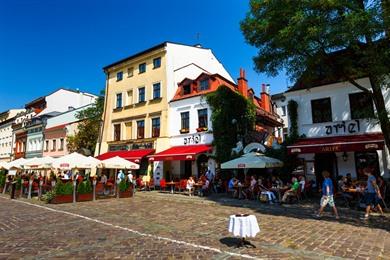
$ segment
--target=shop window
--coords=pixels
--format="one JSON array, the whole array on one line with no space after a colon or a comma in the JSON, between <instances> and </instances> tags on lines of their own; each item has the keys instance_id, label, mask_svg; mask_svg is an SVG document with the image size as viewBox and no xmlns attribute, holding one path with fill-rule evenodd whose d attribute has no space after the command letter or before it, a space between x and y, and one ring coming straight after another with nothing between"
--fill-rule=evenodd
<instances>
[{"instance_id":1,"label":"shop window","mask_svg":"<svg viewBox=\"0 0 390 260\"><path fill-rule=\"evenodd\" d=\"M144 137L144 120L139 120L141 121L137 121L137 139L143 139Z\"/></svg>"},{"instance_id":2,"label":"shop window","mask_svg":"<svg viewBox=\"0 0 390 260\"><path fill-rule=\"evenodd\" d=\"M311 100L312 116L313 123L317 123L330 122L332 121L332 117L331 100L330 98L322 98L324 99Z\"/></svg>"},{"instance_id":3,"label":"shop window","mask_svg":"<svg viewBox=\"0 0 390 260\"><path fill-rule=\"evenodd\" d=\"M372 118L374 117L374 112L373 103L372 99L370 95L366 93L360 92L361 93L357 93L349 94L349 98L351 115L351 119L355 119Z\"/></svg>"},{"instance_id":4,"label":"shop window","mask_svg":"<svg viewBox=\"0 0 390 260\"><path fill-rule=\"evenodd\" d=\"M160 135L160 118L153 118L152 121L152 137L159 137Z\"/></svg>"},{"instance_id":5,"label":"shop window","mask_svg":"<svg viewBox=\"0 0 390 260\"><path fill-rule=\"evenodd\" d=\"M379 171L379 164L378 155L376 151L372 151L374 152L355 152L355 162L357 177L358 180L366 180L367 178L364 173L364 169L367 168L373 175L378 176L380 172Z\"/></svg>"}]
</instances>

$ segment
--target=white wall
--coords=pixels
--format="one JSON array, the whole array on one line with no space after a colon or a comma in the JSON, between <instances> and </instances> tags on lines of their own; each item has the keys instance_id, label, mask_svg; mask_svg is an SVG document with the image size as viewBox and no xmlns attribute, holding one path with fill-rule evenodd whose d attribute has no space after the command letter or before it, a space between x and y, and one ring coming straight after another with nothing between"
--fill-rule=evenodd
<instances>
[{"instance_id":1,"label":"white wall","mask_svg":"<svg viewBox=\"0 0 390 260\"><path fill-rule=\"evenodd\" d=\"M79 112L84 110L92 106L92 104L88 104L88 105L78 108L79 109L70 110L61 114L60 114L57 116L47 119L46 129L61 125L66 124L72 123L77 121L80 120L76 118L76 114Z\"/></svg>"}]
</instances>

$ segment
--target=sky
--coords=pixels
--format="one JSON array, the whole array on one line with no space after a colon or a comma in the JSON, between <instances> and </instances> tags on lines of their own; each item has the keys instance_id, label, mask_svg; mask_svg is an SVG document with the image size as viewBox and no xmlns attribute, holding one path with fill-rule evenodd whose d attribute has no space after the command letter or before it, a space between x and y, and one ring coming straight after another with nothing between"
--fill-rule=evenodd
<instances>
[{"instance_id":1,"label":"sky","mask_svg":"<svg viewBox=\"0 0 390 260\"><path fill-rule=\"evenodd\" d=\"M13 108L21 108L28 102L52 92L61 87L97 94L105 87L105 77L102 67L165 41L169 41L192 45L199 43L205 48L209 47L235 80L238 76L240 67L245 69L249 85L259 94L261 83L270 84L271 94L279 93L287 89L287 79L283 73L274 78L255 72L252 57L257 54L256 48L247 45L238 25L249 10L248 0L199 0L195 1L185 0L139 0L17 0L7 1L0 1L0 112Z\"/></svg>"}]
</instances>

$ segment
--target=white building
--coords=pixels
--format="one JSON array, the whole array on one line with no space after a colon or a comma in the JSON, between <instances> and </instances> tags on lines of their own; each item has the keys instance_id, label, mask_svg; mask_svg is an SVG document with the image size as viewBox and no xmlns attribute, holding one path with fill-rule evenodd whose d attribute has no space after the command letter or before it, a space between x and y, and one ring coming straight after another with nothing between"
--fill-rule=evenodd
<instances>
[{"instance_id":1,"label":"white building","mask_svg":"<svg viewBox=\"0 0 390 260\"><path fill-rule=\"evenodd\" d=\"M271 99L274 106L274 109L278 115L279 115L283 122L283 127L279 127L275 132L275 136L277 137L281 137L284 141L288 134L289 123L288 118L288 105L284 93L279 93L271 96Z\"/></svg>"},{"instance_id":2,"label":"white building","mask_svg":"<svg viewBox=\"0 0 390 260\"><path fill-rule=\"evenodd\" d=\"M13 133L12 124L14 123L18 113L25 111L24 109L11 109L1 113L0 114L0 161L9 161L11 160L12 148L12 138L13 136L12 131Z\"/></svg>"},{"instance_id":3,"label":"white building","mask_svg":"<svg viewBox=\"0 0 390 260\"><path fill-rule=\"evenodd\" d=\"M321 179L320 175L323 170L328 170L334 178L351 173L353 178L364 179L362 170L363 166L371 167L375 174L379 174L386 178L390 177L389 173L390 163L389 153L384 143L383 135L388 133L383 133L377 120L367 118L374 115L375 109L372 101L368 96L348 82L323 84L308 86L296 85L285 93L286 103L290 100L296 101L298 105L298 133L306 137L287 147L290 154L296 154L303 159L304 168L309 177L315 175ZM390 92L383 90L386 108L390 109ZM370 83L368 78L363 78L356 81L370 90Z\"/></svg>"}]
</instances>

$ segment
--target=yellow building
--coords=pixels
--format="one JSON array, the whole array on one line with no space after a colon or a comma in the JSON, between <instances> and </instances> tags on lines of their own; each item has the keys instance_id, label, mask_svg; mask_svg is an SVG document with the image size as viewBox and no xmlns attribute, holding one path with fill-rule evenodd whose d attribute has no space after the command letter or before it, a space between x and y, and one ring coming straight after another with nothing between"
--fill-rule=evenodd
<instances>
[{"instance_id":1,"label":"yellow building","mask_svg":"<svg viewBox=\"0 0 390 260\"><path fill-rule=\"evenodd\" d=\"M148 164L146 156L152 153L164 150L170 147L168 121L168 111L169 102L173 97L177 88L177 84L186 77L192 77L200 72L218 73L232 81L230 76L210 50L199 46L191 46L169 42L165 42L104 67L106 77L105 102L102 131L100 139L97 145L96 154L102 159L118 156L134 161L141 164L140 174L144 174Z\"/></svg>"}]
</instances>

